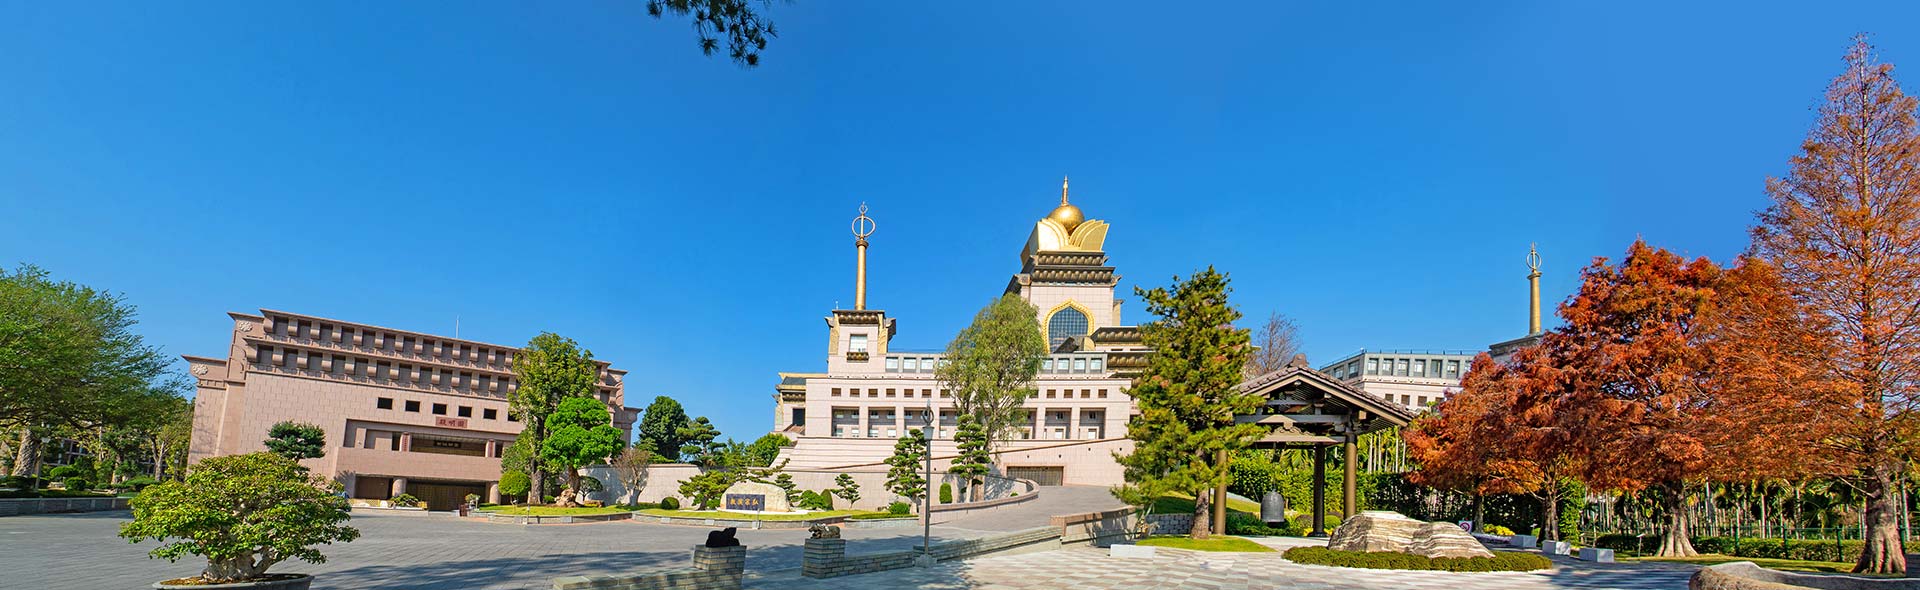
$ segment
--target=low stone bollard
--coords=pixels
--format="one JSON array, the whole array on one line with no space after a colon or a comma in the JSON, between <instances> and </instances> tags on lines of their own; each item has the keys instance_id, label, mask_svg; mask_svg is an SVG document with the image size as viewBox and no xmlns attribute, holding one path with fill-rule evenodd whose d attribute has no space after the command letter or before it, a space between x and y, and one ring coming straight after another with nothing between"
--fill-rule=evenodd
<instances>
[{"instance_id":1,"label":"low stone bollard","mask_svg":"<svg viewBox=\"0 0 1920 590\"><path fill-rule=\"evenodd\" d=\"M1537 536L1516 534L1511 536L1510 543L1517 548L1534 548L1538 540Z\"/></svg>"},{"instance_id":2,"label":"low stone bollard","mask_svg":"<svg viewBox=\"0 0 1920 590\"><path fill-rule=\"evenodd\" d=\"M1581 548L1578 552L1577 559L1594 562L1603 563L1615 563L1615 557L1614 550L1610 549L1588 548Z\"/></svg>"},{"instance_id":3,"label":"low stone bollard","mask_svg":"<svg viewBox=\"0 0 1920 590\"><path fill-rule=\"evenodd\" d=\"M1110 546L1110 556L1116 558L1154 558L1157 554L1155 546L1144 546L1132 544L1115 544Z\"/></svg>"},{"instance_id":4,"label":"low stone bollard","mask_svg":"<svg viewBox=\"0 0 1920 590\"><path fill-rule=\"evenodd\" d=\"M1571 543L1563 541L1545 541L1540 543L1542 554L1551 555L1568 556L1571 551Z\"/></svg>"}]
</instances>

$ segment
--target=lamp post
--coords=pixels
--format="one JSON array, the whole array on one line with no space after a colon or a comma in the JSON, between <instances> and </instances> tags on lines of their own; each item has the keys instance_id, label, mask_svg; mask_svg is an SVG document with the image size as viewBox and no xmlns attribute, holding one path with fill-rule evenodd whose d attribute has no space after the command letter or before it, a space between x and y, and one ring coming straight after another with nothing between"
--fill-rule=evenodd
<instances>
[{"instance_id":1,"label":"lamp post","mask_svg":"<svg viewBox=\"0 0 1920 590\"><path fill-rule=\"evenodd\" d=\"M935 418L931 398L928 397L923 417L926 442L925 449L925 480L923 486L923 499L922 516L923 524L922 565L929 568L934 564L931 554L930 535L932 491L932 464L933 452L932 448L935 434Z\"/></svg>"}]
</instances>

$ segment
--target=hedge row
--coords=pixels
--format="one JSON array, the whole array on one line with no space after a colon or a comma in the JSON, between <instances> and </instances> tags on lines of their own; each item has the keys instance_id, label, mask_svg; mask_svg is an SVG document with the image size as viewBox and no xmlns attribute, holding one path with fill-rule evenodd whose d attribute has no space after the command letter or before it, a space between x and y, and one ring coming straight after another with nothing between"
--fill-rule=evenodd
<instances>
[{"instance_id":1,"label":"hedge row","mask_svg":"<svg viewBox=\"0 0 1920 590\"><path fill-rule=\"evenodd\" d=\"M1547 558L1536 554L1504 551L1495 553L1493 557L1451 558L1428 558L1423 556L1392 552L1365 552L1337 551L1322 547L1296 547L1285 552L1284 557L1294 563L1375 569L1426 570L1462 572L1531 571L1552 568L1552 562Z\"/></svg>"},{"instance_id":2,"label":"hedge row","mask_svg":"<svg viewBox=\"0 0 1920 590\"><path fill-rule=\"evenodd\" d=\"M1712 553L1738 557L1783 559L1836 562L1850 562L1856 560L1863 548L1863 541L1805 540L1765 538L1696 537L1691 540L1695 550L1701 553ZM1624 552L1651 552L1659 547L1660 541L1656 534L1643 537L1626 534L1607 534L1597 538L1593 546Z\"/></svg>"}]
</instances>

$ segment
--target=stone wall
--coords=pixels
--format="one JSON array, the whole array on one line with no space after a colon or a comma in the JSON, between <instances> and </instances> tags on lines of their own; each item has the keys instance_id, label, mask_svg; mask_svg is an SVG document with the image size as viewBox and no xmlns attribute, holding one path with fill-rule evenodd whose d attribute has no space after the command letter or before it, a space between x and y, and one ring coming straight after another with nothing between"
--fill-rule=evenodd
<instances>
[{"instance_id":1,"label":"stone wall","mask_svg":"<svg viewBox=\"0 0 1920 590\"><path fill-rule=\"evenodd\" d=\"M1152 526L1152 534L1181 535L1187 534L1191 531L1194 514L1152 514L1147 517Z\"/></svg>"},{"instance_id":2,"label":"stone wall","mask_svg":"<svg viewBox=\"0 0 1920 590\"><path fill-rule=\"evenodd\" d=\"M698 467L686 464L659 464L649 467L644 485L637 495L629 493L616 470L603 465L581 469L582 474L594 477L602 482L604 491L591 493L587 497L610 505L628 502L656 503L665 497L672 496L680 500L684 510L693 508L677 490L682 482L701 473ZM837 487L836 478L842 474L849 474L860 488L861 500L849 506L841 499L835 498L835 509L884 510L890 502L907 500L886 490L885 466L839 470L788 469L783 472L792 476L798 490L819 491ZM985 502L1018 501L1037 492L1029 482L988 475L984 489ZM959 478L935 471L936 481L955 483L956 500L960 497L958 486ZM947 506L936 505L934 511L975 509L974 503ZM932 489L937 495L938 483Z\"/></svg>"},{"instance_id":3,"label":"stone wall","mask_svg":"<svg viewBox=\"0 0 1920 590\"><path fill-rule=\"evenodd\" d=\"M556 578L552 584L553 590L739 590L744 572L745 548L741 546L716 548L697 545L693 551L692 568L618 575L575 576Z\"/></svg>"},{"instance_id":4,"label":"stone wall","mask_svg":"<svg viewBox=\"0 0 1920 590\"><path fill-rule=\"evenodd\" d=\"M128 498L116 497L101 497L99 498L54 498L0 499L0 516L12 516L26 514L59 513L125 510L129 509Z\"/></svg>"}]
</instances>

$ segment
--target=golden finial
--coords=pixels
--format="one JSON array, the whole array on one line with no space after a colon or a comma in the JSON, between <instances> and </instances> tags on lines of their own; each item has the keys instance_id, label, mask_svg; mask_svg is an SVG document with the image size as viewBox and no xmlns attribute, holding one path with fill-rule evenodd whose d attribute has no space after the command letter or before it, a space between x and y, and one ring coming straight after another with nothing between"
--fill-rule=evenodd
<instances>
[{"instance_id":1,"label":"golden finial","mask_svg":"<svg viewBox=\"0 0 1920 590\"><path fill-rule=\"evenodd\" d=\"M1078 208L1068 203L1068 179L1063 176L1061 200L1061 204L1049 214L1049 218L1059 223L1070 234L1084 219L1084 215Z\"/></svg>"},{"instance_id":2,"label":"golden finial","mask_svg":"<svg viewBox=\"0 0 1920 590\"><path fill-rule=\"evenodd\" d=\"M1061 205L1068 205L1068 177L1063 175L1062 191L1061 198Z\"/></svg>"},{"instance_id":3,"label":"golden finial","mask_svg":"<svg viewBox=\"0 0 1920 590\"><path fill-rule=\"evenodd\" d=\"M877 227L873 219L867 216L868 206L863 202L859 208L859 215L853 220L852 229L854 235L861 241L872 234Z\"/></svg>"},{"instance_id":4,"label":"golden finial","mask_svg":"<svg viewBox=\"0 0 1920 590\"><path fill-rule=\"evenodd\" d=\"M1540 266L1540 259L1535 243L1530 243L1528 259L1528 266L1530 270L1537 273Z\"/></svg>"}]
</instances>

